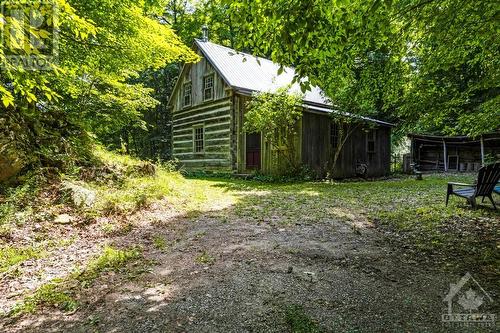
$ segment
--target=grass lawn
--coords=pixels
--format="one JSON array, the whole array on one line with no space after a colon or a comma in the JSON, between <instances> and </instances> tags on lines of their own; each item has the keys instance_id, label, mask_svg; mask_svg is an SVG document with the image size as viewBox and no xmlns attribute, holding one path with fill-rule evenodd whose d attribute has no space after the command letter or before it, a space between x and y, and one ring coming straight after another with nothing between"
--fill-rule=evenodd
<instances>
[{"instance_id":1,"label":"grass lawn","mask_svg":"<svg viewBox=\"0 0 500 333\"><path fill-rule=\"evenodd\" d=\"M475 175L426 175L421 182L409 176L376 181L278 183L214 178L188 178L164 168L159 168L153 176L134 174L138 164L132 161L114 161L118 166L114 172L118 180L75 182L96 192L96 203L92 208L73 207L57 196L57 191L50 192L21 189L4 199L2 223L6 231L0 239L0 275L4 280L5 297L0 299L0 306L12 316L30 316L37 321L40 308L49 308L73 313L79 309L93 318L96 310L88 298L95 294L92 290L101 286L108 288L107 293L118 292L123 279L150 290L162 277L156 274L143 277L144 272L161 271L178 272L176 277L169 277L166 289L177 280L196 285L196 274L208 274L200 281L217 281L222 298L235 289L233 282L248 279L251 284L265 276L276 276L267 287L282 289L272 284L286 278L298 288L316 279L314 273L305 280L286 268L282 274L271 265L268 271L265 265L248 271L246 266L235 280L224 276L238 274L242 255L249 266L256 262L253 256L262 255L259 262L275 264L288 261L294 265L310 265L315 271L326 267L325 279L335 279L345 273L348 280L339 282L343 287L351 277L360 284L357 288L347 288L353 292L366 287L369 293L373 269L370 264L371 245L359 245L360 253L350 253L350 241L357 238L373 244L371 237L383 239L382 247L401 257L403 265L425 275L429 268L435 273L445 272L457 277L469 272L480 281L482 286L496 295L500 293L497 280L500 273L500 212L493 210L489 201L473 211L462 199L452 197L449 207L445 206L446 183L450 181L472 182ZM271 299L276 316L294 332L319 332L327 313L314 303L302 303L296 300L283 302ZM320 249L337 247L349 259L344 263L323 253ZM74 223L59 225L52 220L63 212L74 217ZM374 281L389 296L392 290L383 274ZM323 291L333 285L324 279L314 290L321 299ZM225 254L227 244L243 247L234 254ZM356 308L359 295L335 300L353 300L352 307ZM124 319L103 325L105 331L114 322L126 327L127 323ZM402 276L391 277L388 271L390 283L399 283ZM195 302L189 305L202 310L207 308ZM348 318L349 325L357 325L356 319ZM354 312L345 307L345 315L349 316ZM355 235L349 240L343 240L344 235ZM106 305L105 312L117 305ZM51 270L52 278L47 277L47 270ZM391 259L382 262L391 265ZM291 298L295 289L290 287ZM177 271L169 268L178 265ZM60 266L66 270L58 272Z\"/></svg>"},{"instance_id":2,"label":"grass lawn","mask_svg":"<svg viewBox=\"0 0 500 333\"><path fill-rule=\"evenodd\" d=\"M285 225L311 223L322 220L339 219L347 223L353 228L361 230L367 223L379 228L387 234L387 240L394 243L419 257L425 256L430 260L447 268L461 272L471 271L484 276L493 284L500 274L500 211L494 211L488 200L477 210L472 210L462 198L452 197L448 206L445 205L446 186L448 181L472 183L475 175L459 174L437 174L425 176L422 182L410 177L377 181L320 183L276 184L234 180L216 180L212 186L223 188L229 193L236 193L238 198L234 210L236 215L252 220L256 223L275 223ZM500 195L494 198L498 202Z\"/></svg>"}]
</instances>

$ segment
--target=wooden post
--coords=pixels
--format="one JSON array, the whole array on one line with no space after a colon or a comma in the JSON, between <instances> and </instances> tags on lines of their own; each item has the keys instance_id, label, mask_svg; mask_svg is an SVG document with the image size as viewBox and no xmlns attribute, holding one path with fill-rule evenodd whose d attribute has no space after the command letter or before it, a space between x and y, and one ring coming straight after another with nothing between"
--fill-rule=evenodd
<instances>
[{"instance_id":1,"label":"wooden post","mask_svg":"<svg viewBox=\"0 0 500 333\"><path fill-rule=\"evenodd\" d=\"M484 147L484 140L482 135L480 139L481 149L481 158L482 166L486 165L485 164L485 160Z\"/></svg>"},{"instance_id":2,"label":"wooden post","mask_svg":"<svg viewBox=\"0 0 500 333\"><path fill-rule=\"evenodd\" d=\"M444 156L444 171L446 172L448 171L447 154L447 148L445 140L443 140Z\"/></svg>"}]
</instances>

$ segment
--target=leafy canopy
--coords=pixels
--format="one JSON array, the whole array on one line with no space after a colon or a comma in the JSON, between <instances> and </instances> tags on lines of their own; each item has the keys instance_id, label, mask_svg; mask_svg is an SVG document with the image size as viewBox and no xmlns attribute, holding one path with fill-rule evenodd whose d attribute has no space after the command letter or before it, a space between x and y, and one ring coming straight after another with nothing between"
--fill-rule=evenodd
<instances>
[{"instance_id":1,"label":"leafy canopy","mask_svg":"<svg viewBox=\"0 0 500 333\"><path fill-rule=\"evenodd\" d=\"M307 76L312 84L319 85L339 108L353 113L377 116L391 121L400 120L410 130L478 135L500 127L498 101L500 89L499 84L498 3L493 0L466 1L444 0L365 0L343 1L320 0L302 1L274 0L227 0L233 19L241 23L240 28L247 38L241 41L240 48L251 48L281 64L296 67L296 80Z\"/></svg>"}]
</instances>

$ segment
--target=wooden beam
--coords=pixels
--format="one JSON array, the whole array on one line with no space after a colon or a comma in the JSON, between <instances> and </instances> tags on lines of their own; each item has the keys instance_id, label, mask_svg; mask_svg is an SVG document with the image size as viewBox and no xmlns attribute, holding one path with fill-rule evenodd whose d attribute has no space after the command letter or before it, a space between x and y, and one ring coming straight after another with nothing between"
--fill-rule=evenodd
<instances>
[{"instance_id":1,"label":"wooden beam","mask_svg":"<svg viewBox=\"0 0 500 333\"><path fill-rule=\"evenodd\" d=\"M485 164L485 159L484 144L484 140L482 135L480 139L481 154L481 158L482 166L486 165Z\"/></svg>"},{"instance_id":2,"label":"wooden beam","mask_svg":"<svg viewBox=\"0 0 500 333\"><path fill-rule=\"evenodd\" d=\"M446 173L448 171L447 150L446 142L444 139L443 142L444 156L443 160L444 158L444 169Z\"/></svg>"}]
</instances>

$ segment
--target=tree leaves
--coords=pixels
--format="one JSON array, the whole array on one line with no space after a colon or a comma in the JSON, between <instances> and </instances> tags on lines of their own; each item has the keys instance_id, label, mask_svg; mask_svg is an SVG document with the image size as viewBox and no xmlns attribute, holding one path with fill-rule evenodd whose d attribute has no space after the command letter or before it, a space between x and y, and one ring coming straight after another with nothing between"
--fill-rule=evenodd
<instances>
[{"instance_id":1,"label":"tree leaves","mask_svg":"<svg viewBox=\"0 0 500 333\"><path fill-rule=\"evenodd\" d=\"M246 35L239 48L251 47L283 66L295 66L297 83L303 76L322 88L333 102L346 112L372 116L394 122L401 119L404 130L415 130L476 135L500 128L500 117L492 102L499 94L498 26L497 11L494 0L483 0L472 2L412 0L408 1L384 0L368 1L316 1L312 2L277 0L227 0L234 22L241 22L239 29ZM488 113L488 117L478 117L479 123L472 121L475 115ZM492 121L482 122L489 117Z\"/></svg>"}]
</instances>

